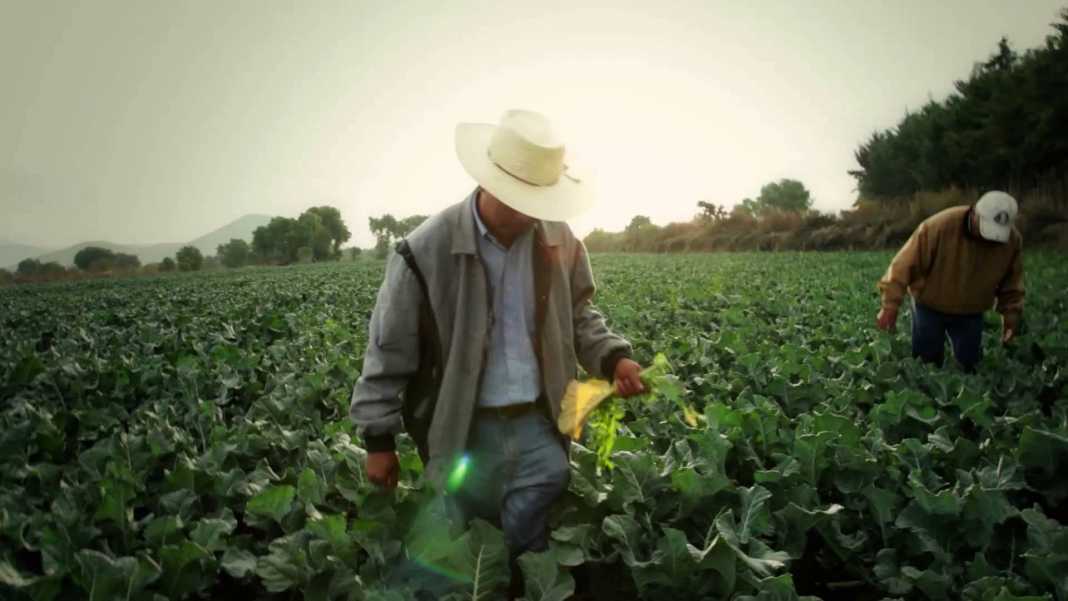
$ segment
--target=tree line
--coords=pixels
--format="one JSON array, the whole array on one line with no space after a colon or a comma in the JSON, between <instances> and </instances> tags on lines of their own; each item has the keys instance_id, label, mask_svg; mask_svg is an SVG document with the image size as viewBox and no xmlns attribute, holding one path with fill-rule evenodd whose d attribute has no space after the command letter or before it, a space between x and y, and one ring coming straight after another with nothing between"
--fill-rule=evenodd
<instances>
[{"instance_id":1,"label":"tree line","mask_svg":"<svg viewBox=\"0 0 1068 601\"><path fill-rule=\"evenodd\" d=\"M376 258L385 258L393 244L406 236L427 219L427 215L414 215L400 220L388 213L378 217L369 217L369 227L372 233L376 238L376 245L374 250Z\"/></svg>"},{"instance_id":2,"label":"tree line","mask_svg":"<svg viewBox=\"0 0 1068 601\"><path fill-rule=\"evenodd\" d=\"M963 189L1004 189L1020 195L1052 179L1062 179L1068 163L1068 9L1064 9L1042 47L1019 53L1003 37L991 57L975 65L968 78L955 82L955 91L942 101L930 101L917 111L907 113L895 127L874 133L854 151L859 168L849 172L857 181L860 198L882 202L902 201L919 192L957 187Z\"/></svg>"},{"instance_id":3,"label":"tree line","mask_svg":"<svg viewBox=\"0 0 1068 601\"><path fill-rule=\"evenodd\" d=\"M274 217L266 226L261 226L254 231L251 249L227 249L240 255L245 254L260 263L284 265L291 263L336 260L341 259L341 245L351 238L351 234L336 208L327 206L309 208L297 218Z\"/></svg>"},{"instance_id":4,"label":"tree line","mask_svg":"<svg viewBox=\"0 0 1068 601\"><path fill-rule=\"evenodd\" d=\"M69 275L147 272L197 271L219 267L237 268L249 265L276 265L341 260L342 246L352 236L338 209L328 206L307 208L298 218L274 217L269 223L254 229L251 242L236 238L218 246L215 255L206 256L195 246L184 246L172 257L166 257L160 263L142 266L138 257L99 247L87 247L79 251L74 258L74 269L70 270L56 262L43 263L36 259L26 259L19 263L14 274L0 268L0 284L10 283L16 279L27 281L54 279ZM374 255L378 258L385 258L395 242L406 236L428 218L425 214L398 218L389 213L369 218L369 227L376 240ZM362 253L359 247L350 247L350 259L356 259Z\"/></svg>"},{"instance_id":5,"label":"tree line","mask_svg":"<svg viewBox=\"0 0 1068 601\"><path fill-rule=\"evenodd\" d=\"M710 236L714 230L721 230L726 228L753 229L755 224L764 221L770 222L793 216L800 216L812 213L813 198L809 190L799 180L785 178L765 184L756 198L746 198L736 204L728 211L725 205L700 200L697 204L699 211L691 221L660 226L654 224L648 216L640 215L634 217L622 232L611 232L596 228L583 240L590 252L656 252L703 249L696 242L701 235Z\"/></svg>"},{"instance_id":6,"label":"tree line","mask_svg":"<svg viewBox=\"0 0 1068 601\"><path fill-rule=\"evenodd\" d=\"M249 265L276 265L339 260L342 256L342 245L352 237L337 207L320 206L307 209L298 218L275 217L269 223L254 230L251 241L235 238L217 246L215 255L205 256L199 248L189 245L180 248L173 257L167 257L157 264L142 265L139 257L96 246L85 247L76 253L73 267L69 269L55 261L45 262L32 258L25 259L18 264L14 273L0 269L0 284L8 284L17 281L39 281L93 275L196 271L221 267L237 268ZM358 256L360 250L354 247L350 251L352 257Z\"/></svg>"},{"instance_id":7,"label":"tree line","mask_svg":"<svg viewBox=\"0 0 1068 601\"><path fill-rule=\"evenodd\" d=\"M741 202L728 211L724 206L703 202L698 203L698 211L689 221L657 225L648 216L636 215L622 232L613 232L596 229L583 239L589 252L705 252L718 251L861 250L888 249L900 246L924 219L948 207L972 204L978 199L978 191L950 188L940 191L915 193L907 202L887 203L865 201L837 214L828 214L808 208L798 210L762 207L754 211ZM1042 246L1068 251L1068 206L1052 197L1034 196L1022 204L1016 225L1029 246Z\"/></svg>"}]
</instances>

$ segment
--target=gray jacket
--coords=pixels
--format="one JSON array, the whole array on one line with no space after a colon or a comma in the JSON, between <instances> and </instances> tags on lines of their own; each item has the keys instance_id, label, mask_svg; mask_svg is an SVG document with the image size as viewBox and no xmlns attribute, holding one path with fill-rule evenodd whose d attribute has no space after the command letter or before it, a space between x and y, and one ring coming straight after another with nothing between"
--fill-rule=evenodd
<instances>
[{"instance_id":1,"label":"gray jacket","mask_svg":"<svg viewBox=\"0 0 1068 601\"><path fill-rule=\"evenodd\" d=\"M475 194L425 221L406 240L415 272L400 253L391 254L371 319L362 375L354 386L350 412L369 451L393 449L393 436L405 428L419 446L431 480L440 483L441 470L465 449L478 394L490 334L489 293L485 272L477 251L477 232L471 208ZM555 423L568 381L576 377L578 363L593 376L609 378L616 362L631 352L630 344L607 328L604 317L590 303L595 289L586 249L564 222L537 222L533 256L536 324L534 342L547 407Z\"/></svg>"}]
</instances>

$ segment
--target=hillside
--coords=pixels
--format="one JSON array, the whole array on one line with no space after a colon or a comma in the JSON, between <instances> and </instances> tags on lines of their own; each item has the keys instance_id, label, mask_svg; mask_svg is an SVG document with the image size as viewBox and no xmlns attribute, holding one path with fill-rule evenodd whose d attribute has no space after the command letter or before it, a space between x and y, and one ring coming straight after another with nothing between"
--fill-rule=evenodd
<instances>
[{"instance_id":1,"label":"hillside","mask_svg":"<svg viewBox=\"0 0 1068 601\"><path fill-rule=\"evenodd\" d=\"M24 258L38 256L49 252L53 249L5 241L0 241L0 266L16 264Z\"/></svg>"},{"instance_id":2,"label":"hillside","mask_svg":"<svg viewBox=\"0 0 1068 601\"><path fill-rule=\"evenodd\" d=\"M0 245L0 264L11 270L23 259L32 257L44 262L54 261L66 266L73 265L74 256L82 249L91 245L110 249L116 252L130 254L138 256L142 264L157 262L168 256L173 256L182 246L193 245L206 255L214 255L218 245L235 238L251 241L253 230L270 222L271 216L250 214L239 218L213 231L187 242L160 243L143 245L117 243L106 241L87 241L59 250L49 252L23 245L10 245L11 253L4 252L8 245Z\"/></svg>"},{"instance_id":3,"label":"hillside","mask_svg":"<svg viewBox=\"0 0 1068 601\"><path fill-rule=\"evenodd\" d=\"M266 215L248 214L218 229L193 240L188 243L198 248L206 255L214 255L218 246L225 243L234 238L243 239L251 242L253 231L257 228L268 224L273 217Z\"/></svg>"}]
</instances>

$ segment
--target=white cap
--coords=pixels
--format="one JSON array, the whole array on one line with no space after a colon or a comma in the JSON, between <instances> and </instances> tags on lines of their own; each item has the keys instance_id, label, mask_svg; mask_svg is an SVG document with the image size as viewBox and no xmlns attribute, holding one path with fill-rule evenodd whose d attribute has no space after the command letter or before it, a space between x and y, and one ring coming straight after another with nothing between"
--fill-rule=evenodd
<instances>
[{"instance_id":1,"label":"white cap","mask_svg":"<svg viewBox=\"0 0 1068 601\"><path fill-rule=\"evenodd\" d=\"M978 217L980 235L985 239L1003 243L1009 240L1013 224L1018 212L1018 203L1011 195L1001 191L991 191L984 194L975 205L975 211Z\"/></svg>"}]
</instances>

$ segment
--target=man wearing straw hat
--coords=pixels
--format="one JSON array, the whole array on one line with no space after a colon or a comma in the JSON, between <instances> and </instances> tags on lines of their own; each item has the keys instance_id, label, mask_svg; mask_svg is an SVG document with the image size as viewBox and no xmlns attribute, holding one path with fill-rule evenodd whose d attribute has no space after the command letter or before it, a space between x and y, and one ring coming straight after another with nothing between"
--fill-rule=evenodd
<instances>
[{"instance_id":1,"label":"man wearing straw hat","mask_svg":"<svg viewBox=\"0 0 1068 601\"><path fill-rule=\"evenodd\" d=\"M594 283L586 250L564 222L592 206L591 185L565 163L565 149L545 117L532 111L507 111L499 124L460 124L454 138L460 163L479 185L466 199L423 222L391 255L371 319L362 375L353 390L351 413L368 451L366 466L370 481L390 489L397 484L399 466L393 438L404 429L417 444L431 482L446 491L453 513L462 520L478 517L501 524L513 558L525 551L546 549L548 509L566 488L570 476L565 441L554 426L568 381L576 377L578 364L593 376L612 378L621 396L642 392L638 364L630 359L631 345L607 328L604 317L593 308Z\"/></svg>"},{"instance_id":2,"label":"man wearing straw hat","mask_svg":"<svg viewBox=\"0 0 1068 601\"><path fill-rule=\"evenodd\" d=\"M1002 316L1002 343L1009 343L1017 334L1024 298L1022 255L1022 238L1013 225L1018 211L1017 201L1006 192L992 191L983 195L974 205L949 208L925 220L896 255L878 285L882 295L882 306L877 316L877 327L888 331L894 329L899 307L908 291L912 297L912 356L940 366L943 362L946 337L950 340L954 355L965 371L973 372L981 358L982 313L996 304L996 309Z\"/></svg>"}]
</instances>

